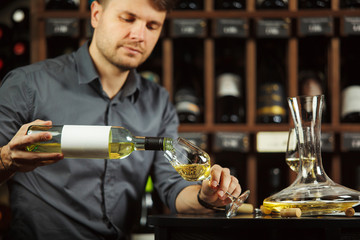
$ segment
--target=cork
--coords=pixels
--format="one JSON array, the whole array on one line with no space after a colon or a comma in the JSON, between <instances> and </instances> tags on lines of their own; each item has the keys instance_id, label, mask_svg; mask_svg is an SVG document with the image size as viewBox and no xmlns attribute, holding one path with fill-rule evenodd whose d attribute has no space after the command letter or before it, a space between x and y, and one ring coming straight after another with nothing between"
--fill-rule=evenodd
<instances>
[{"instance_id":1,"label":"cork","mask_svg":"<svg viewBox=\"0 0 360 240\"><path fill-rule=\"evenodd\" d=\"M244 203L237 209L237 213L253 213L254 209L253 205L248 203Z\"/></svg>"},{"instance_id":2,"label":"cork","mask_svg":"<svg viewBox=\"0 0 360 240\"><path fill-rule=\"evenodd\" d=\"M281 209L280 213L281 217L301 217L301 209L299 208L288 208L286 209Z\"/></svg>"},{"instance_id":3,"label":"cork","mask_svg":"<svg viewBox=\"0 0 360 240\"><path fill-rule=\"evenodd\" d=\"M271 214L272 211L268 208L267 208L262 205L260 207L261 212L266 215L267 215Z\"/></svg>"},{"instance_id":4,"label":"cork","mask_svg":"<svg viewBox=\"0 0 360 240\"><path fill-rule=\"evenodd\" d=\"M347 208L345 211L345 215L348 217L350 217L354 216L355 212L355 210L354 209L350 207L351 208Z\"/></svg>"}]
</instances>

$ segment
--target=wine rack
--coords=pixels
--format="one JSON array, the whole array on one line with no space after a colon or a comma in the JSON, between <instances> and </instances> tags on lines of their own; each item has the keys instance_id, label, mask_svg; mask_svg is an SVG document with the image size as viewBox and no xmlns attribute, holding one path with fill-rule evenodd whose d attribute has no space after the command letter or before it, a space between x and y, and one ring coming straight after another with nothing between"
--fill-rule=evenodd
<instances>
[{"instance_id":1,"label":"wine rack","mask_svg":"<svg viewBox=\"0 0 360 240\"><path fill-rule=\"evenodd\" d=\"M157 53L152 55L142 68L155 69L160 76L161 84L167 88L173 100L175 90L174 81L174 71L179 66L174 65L174 43L183 37L202 42L203 50L202 63L203 79L198 79L203 85L203 114L202 121L192 124L181 124L179 130L181 134L192 139L211 154L214 162L229 167L239 178L243 187L252 191L248 201L258 207L262 203L263 197L271 193L267 186L262 186L269 176L277 175L279 168L281 172L280 179L274 180L274 184L281 180L280 188L289 185L296 176L285 164L285 154L280 150L285 148L287 132L291 124L291 117L289 113L284 124L262 124L256 122L257 97L257 56L262 53L257 51L258 39L281 39L285 44L285 53L286 77L285 88L286 96L297 96L299 92L298 75L302 64L300 56L306 56L313 51L311 38L317 39L314 43L320 42L323 54L320 58L326 79L326 97L329 110L328 120L323 122L322 131L324 136L323 161L327 173L334 181L356 189L360 184L355 175L359 175L360 157L360 123L350 124L342 123L340 119L341 109L341 41L348 38L360 38L360 9L340 9L340 0L332 0L330 9L298 9L298 0L288 1L288 8L284 10L265 10L256 8L256 0L247 0L245 10L217 10L214 6L215 0L204 0L203 10L191 10L173 11L167 17L163 33L156 48ZM216 48L222 45L215 43L221 38L221 43L226 44L226 39L238 40L244 52L238 53L241 58L245 116L245 122L228 124L216 123L215 117L216 95ZM90 15L87 0L80 0L79 10L46 10L44 0L31 0L31 61L35 62L49 57L47 50L47 34L46 27L52 19L70 19L76 21L78 33L73 35L79 45L86 41L90 37L89 20ZM351 172L352 177L346 176L348 168L357 169ZM188 28L184 31L177 29L179 23ZM360 48L359 44L353 47Z\"/></svg>"}]
</instances>

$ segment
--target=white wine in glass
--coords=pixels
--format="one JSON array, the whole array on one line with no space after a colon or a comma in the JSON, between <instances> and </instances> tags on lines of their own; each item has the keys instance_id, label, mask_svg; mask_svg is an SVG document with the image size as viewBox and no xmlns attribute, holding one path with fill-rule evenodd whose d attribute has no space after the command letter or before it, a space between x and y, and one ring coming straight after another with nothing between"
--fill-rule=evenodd
<instances>
[{"instance_id":1,"label":"white wine in glass","mask_svg":"<svg viewBox=\"0 0 360 240\"><path fill-rule=\"evenodd\" d=\"M179 137L177 140L173 141L173 150L166 150L164 155L175 169L185 180L190 181L196 181L208 179L210 178L210 171L211 165L210 156L204 151L195 145L183 138ZM251 191L247 190L242 194L238 197L235 197L230 194L231 193L225 192L232 201L232 203L226 213L226 216L229 217L235 216L237 210L248 197Z\"/></svg>"},{"instance_id":2,"label":"white wine in glass","mask_svg":"<svg viewBox=\"0 0 360 240\"><path fill-rule=\"evenodd\" d=\"M288 138L286 152L285 156L286 162L292 171L298 172L300 163L298 148L298 142L297 140L295 128L291 128L289 129Z\"/></svg>"}]
</instances>

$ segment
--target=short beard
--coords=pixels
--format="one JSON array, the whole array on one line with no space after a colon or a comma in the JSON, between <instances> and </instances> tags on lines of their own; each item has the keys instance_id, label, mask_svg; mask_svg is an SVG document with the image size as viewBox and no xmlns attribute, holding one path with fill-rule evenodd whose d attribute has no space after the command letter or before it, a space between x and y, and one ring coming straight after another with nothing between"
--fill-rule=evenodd
<instances>
[{"instance_id":1,"label":"short beard","mask_svg":"<svg viewBox=\"0 0 360 240\"><path fill-rule=\"evenodd\" d=\"M142 63L142 62L138 64L134 65L130 64L127 64L115 61L111 58L105 55L104 57L106 58L108 62L109 62L113 65L117 67L119 70L123 71L127 71L138 68Z\"/></svg>"}]
</instances>

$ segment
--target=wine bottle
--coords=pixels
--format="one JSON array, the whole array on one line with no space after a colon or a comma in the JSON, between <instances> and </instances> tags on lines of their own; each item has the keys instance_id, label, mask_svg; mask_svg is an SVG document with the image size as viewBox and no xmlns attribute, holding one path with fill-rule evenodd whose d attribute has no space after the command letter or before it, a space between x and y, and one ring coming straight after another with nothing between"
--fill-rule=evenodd
<instances>
[{"instance_id":1,"label":"wine bottle","mask_svg":"<svg viewBox=\"0 0 360 240\"><path fill-rule=\"evenodd\" d=\"M304 70L299 73L299 89L300 95L304 95L313 96L324 94L323 93L322 81L319 75L313 71L309 70Z\"/></svg>"},{"instance_id":2,"label":"wine bottle","mask_svg":"<svg viewBox=\"0 0 360 240\"><path fill-rule=\"evenodd\" d=\"M48 0L46 4L46 9L49 10L77 10L78 8L79 2L74 0Z\"/></svg>"},{"instance_id":3,"label":"wine bottle","mask_svg":"<svg viewBox=\"0 0 360 240\"><path fill-rule=\"evenodd\" d=\"M175 95L175 105L178 116L181 123L195 123L199 122L200 118L200 110L198 97L197 97L193 88L191 88L185 87L178 90Z\"/></svg>"},{"instance_id":4,"label":"wine bottle","mask_svg":"<svg viewBox=\"0 0 360 240\"><path fill-rule=\"evenodd\" d=\"M219 75L217 79L218 85L217 97L216 102L216 122L221 123L238 123L244 121L244 115L243 102L241 94L240 85L241 78L237 75L232 73L224 73Z\"/></svg>"},{"instance_id":5,"label":"wine bottle","mask_svg":"<svg viewBox=\"0 0 360 240\"><path fill-rule=\"evenodd\" d=\"M126 157L136 150L172 150L172 138L156 137L146 137L134 136L126 129L122 127L108 126L65 125L43 126L34 125L27 130L27 135L43 132L50 132L53 138L49 141L36 143L29 146L25 149L32 152L42 152L63 153L66 158L92 158L121 159Z\"/></svg>"},{"instance_id":6,"label":"wine bottle","mask_svg":"<svg viewBox=\"0 0 360 240\"><path fill-rule=\"evenodd\" d=\"M258 83L257 123L282 123L286 122L287 110L285 92L285 72L283 63L282 42L277 40L269 41L271 40L265 40L258 45L259 53L259 62L257 74L258 74Z\"/></svg>"},{"instance_id":7,"label":"wine bottle","mask_svg":"<svg viewBox=\"0 0 360 240\"><path fill-rule=\"evenodd\" d=\"M298 8L301 9L329 9L331 6L331 0L299 0L298 3Z\"/></svg>"},{"instance_id":8,"label":"wine bottle","mask_svg":"<svg viewBox=\"0 0 360 240\"><path fill-rule=\"evenodd\" d=\"M174 65L177 66L174 72L174 80L175 90L174 101L180 122L181 123L198 123L202 121L202 93L203 73L198 64L200 64L202 55L199 51L201 44L192 38L178 38L174 43Z\"/></svg>"},{"instance_id":9,"label":"wine bottle","mask_svg":"<svg viewBox=\"0 0 360 240\"><path fill-rule=\"evenodd\" d=\"M257 9L287 9L288 7L288 0L257 0Z\"/></svg>"},{"instance_id":10,"label":"wine bottle","mask_svg":"<svg viewBox=\"0 0 360 240\"><path fill-rule=\"evenodd\" d=\"M342 122L349 123L360 123L360 84L358 79L355 74L352 77L353 80L349 81L348 82L345 87L342 91L342 103L341 116Z\"/></svg>"},{"instance_id":11,"label":"wine bottle","mask_svg":"<svg viewBox=\"0 0 360 240\"><path fill-rule=\"evenodd\" d=\"M286 109L284 104L285 96L283 85L279 82L268 82L270 83L265 83L260 86L258 103L257 116L257 123L284 123L286 119Z\"/></svg>"},{"instance_id":12,"label":"wine bottle","mask_svg":"<svg viewBox=\"0 0 360 240\"><path fill-rule=\"evenodd\" d=\"M13 24L13 28L17 30L28 30L30 26L29 23L30 25L29 9L24 7L19 7L14 10L11 15L11 20Z\"/></svg>"},{"instance_id":13,"label":"wine bottle","mask_svg":"<svg viewBox=\"0 0 360 240\"><path fill-rule=\"evenodd\" d=\"M246 0L216 0L218 1L214 1L215 9L220 10L236 10L245 9L246 7Z\"/></svg>"},{"instance_id":14,"label":"wine bottle","mask_svg":"<svg viewBox=\"0 0 360 240\"><path fill-rule=\"evenodd\" d=\"M302 70L299 74L299 91L300 95L314 96L319 95L326 94L326 89L324 82L324 74L310 70ZM328 122L328 118L327 107L327 99L325 99L324 104L322 116L322 121L324 122Z\"/></svg>"},{"instance_id":15,"label":"wine bottle","mask_svg":"<svg viewBox=\"0 0 360 240\"><path fill-rule=\"evenodd\" d=\"M358 70L360 62L358 56L360 53L359 49L357 48L358 44L358 38L346 38L342 40L342 46L341 61L343 62L341 70L341 76L342 90L341 95L342 99L341 106L341 121L345 123L360 123L360 84Z\"/></svg>"},{"instance_id":16,"label":"wine bottle","mask_svg":"<svg viewBox=\"0 0 360 240\"><path fill-rule=\"evenodd\" d=\"M276 193L281 190L281 172L280 168L276 167L275 167L268 170L269 184L269 189L270 195Z\"/></svg>"},{"instance_id":17,"label":"wine bottle","mask_svg":"<svg viewBox=\"0 0 360 240\"><path fill-rule=\"evenodd\" d=\"M29 42L26 40L15 40L12 46L12 68L14 68L26 65L30 63L30 57Z\"/></svg>"},{"instance_id":18,"label":"wine bottle","mask_svg":"<svg viewBox=\"0 0 360 240\"><path fill-rule=\"evenodd\" d=\"M0 47L5 46L11 42L12 36L12 32L11 30L7 25L0 23Z\"/></svg>"},{"instance_id":19,"label":"wine bottle","mask_svg":"<svg viewBox=\"0 0 360 240\"><path fill-rule=\"evenodd\" d=\"M203 0L180 0L175 6L175 10L202 10L203 8Z\"/></svg>"}]
</instances>

